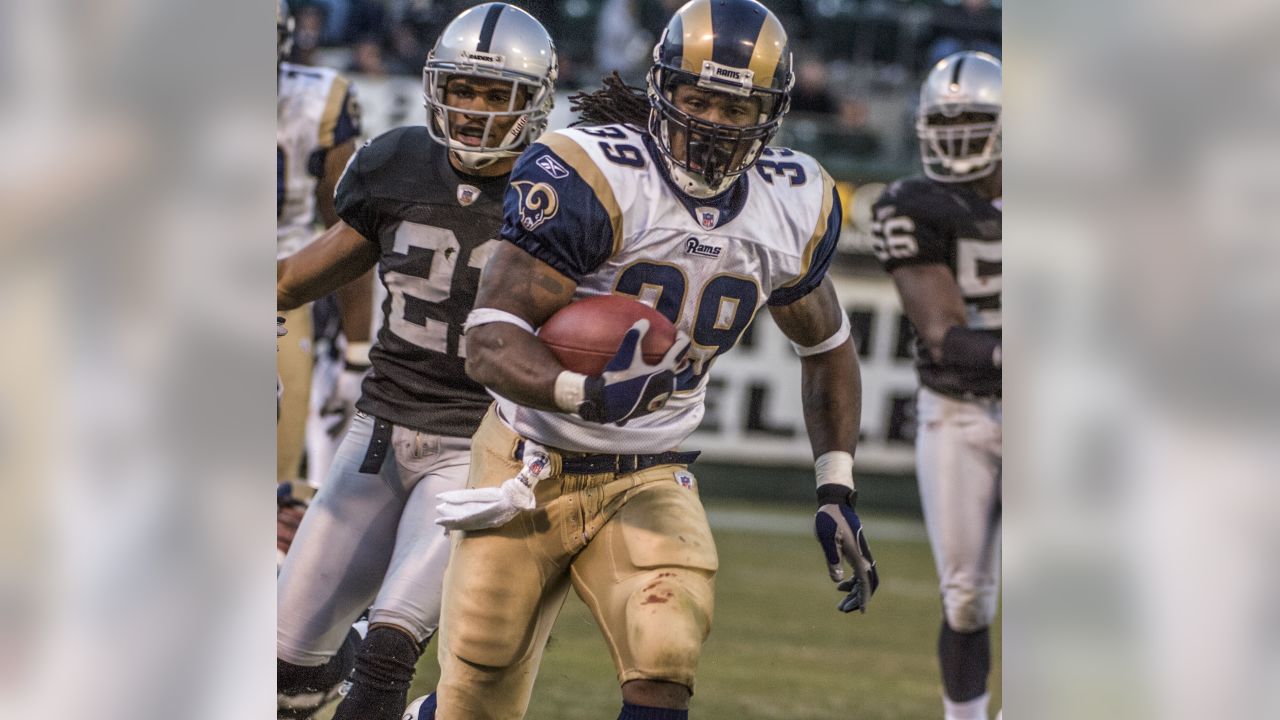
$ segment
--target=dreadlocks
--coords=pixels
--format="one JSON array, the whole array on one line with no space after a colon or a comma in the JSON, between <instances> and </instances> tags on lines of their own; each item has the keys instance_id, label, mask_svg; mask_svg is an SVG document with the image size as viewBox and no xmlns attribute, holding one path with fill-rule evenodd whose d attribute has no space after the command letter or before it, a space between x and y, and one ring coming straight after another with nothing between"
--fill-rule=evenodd
<instances>
[{"instance_id":1,"label":"dreadlocks","mask_svg":"<svg viewBox=\"0 0 1280 720\"><path fill-rule=\"evenodd\" d=\"M589 93L581 92L569 97L571 111L580 113L582 117L570 126L593 125L601 125L619 123L632 125L642 128L646 126L648 122L650 107L646 91L641 88L627 85L616 71L602 79L603 87Z\"/></svg>"}]
</instances>

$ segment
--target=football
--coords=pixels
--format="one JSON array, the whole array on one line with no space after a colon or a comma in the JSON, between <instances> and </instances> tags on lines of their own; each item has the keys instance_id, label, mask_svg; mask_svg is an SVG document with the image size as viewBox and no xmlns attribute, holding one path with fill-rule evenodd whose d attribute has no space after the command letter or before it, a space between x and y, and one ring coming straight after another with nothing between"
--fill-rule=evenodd
<instances>
[{"instance_id":1,"label":"football","mask_svg":"<svg viewBox=\"0 0 1280 720\"><path fill-rule=\"evenodd\" d=\"M626 333L636 321L644 318L650 320L650 327L642 344L643 357L647 363L658 363L676 340L676 328L667 318L654 309L636 300L621 295L603 295L576 301L558 311L538 329L538 336L566 369L588 375L599 375L618 349Z\"/></svg>"}]
</instances>

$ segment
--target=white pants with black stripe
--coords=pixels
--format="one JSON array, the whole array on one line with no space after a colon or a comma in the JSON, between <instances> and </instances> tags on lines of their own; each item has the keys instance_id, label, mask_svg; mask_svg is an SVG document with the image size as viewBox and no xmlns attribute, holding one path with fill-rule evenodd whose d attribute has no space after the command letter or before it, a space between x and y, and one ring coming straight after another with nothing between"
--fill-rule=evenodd
<instances>
[{"instance_id":1,"label":"white pants with black stripe","mask_svg":"<svg viewBox=\"0 0 1280 720\"><path fill-rule=\"evenodd\" d=\"M916 441L917 475L926 527L940 580L945 615L949 626L956 632L971 633L991 625L998 603L1002 504L1002 413L1001 400L959 400L921 387L917 401L918 430Z\"/></svg>"},{"instance_id":2,"label":"white pants with black stripe","mask_svg":"<svg viewBox=\"0 0 1280 720\"><path fill-rule=\"evenodd\" d=\"M278 577L277 657L295 665L313 666L323 664L338 651L350 626L369 607L371 623L392 623L408 631L421 643L436 630L439 620L443 577L451 547L445 530L435 524L438 493L465 487L470 461L470 438L445 437L396 426L390 428L386 454L370 467L370 447L379 436L372 417L358 412L336 454L327 478L310 505Z\"/></svg>"}]
</instances>

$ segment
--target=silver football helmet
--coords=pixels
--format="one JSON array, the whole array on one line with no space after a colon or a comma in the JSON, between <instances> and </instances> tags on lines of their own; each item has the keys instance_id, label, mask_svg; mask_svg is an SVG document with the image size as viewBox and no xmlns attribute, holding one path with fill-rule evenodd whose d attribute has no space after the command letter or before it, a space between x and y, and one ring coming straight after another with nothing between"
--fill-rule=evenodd
<instances>
[{"instance_id":1,"label":"silver football helmet","mask_svg":"<svg viewBox=\"0 0 1280 720\"><path fill-rule=\"evenodd\" d=\"M924 173L929 177L940 182L970 182L990 175L1001 161L1002 143L1002 73L1000 60L983 52L963 51L942 59L930 71L922 86L916 124Z\"/></svg>"},{"instance_id":2,"label":"silver football helmet","mask_svg":"<svg viewBox=\"0 0 1280 720\"><path fill-rule=\"evenodd\" d=\"M530 14L509 4L496 2L479 5L463 12L445 27L427 58L424 68L424 102L428 110L428 129L432 138L452 150L464 166L473 169L483 168L502 158L517 155L544 132L553 103L554 85L558 71L554 43L544 27ZM446 84L453 75L463 75L511 82L511 99L506 111L483 111L447 105ZM472 117L487 117L479 146L467 145L453 138L449 112L462 113ZM496 145L490 146L496 118L516 116L516 121ZM521 86L527 91L525 104L517 108Z\"/></svg>"}]
</instances>

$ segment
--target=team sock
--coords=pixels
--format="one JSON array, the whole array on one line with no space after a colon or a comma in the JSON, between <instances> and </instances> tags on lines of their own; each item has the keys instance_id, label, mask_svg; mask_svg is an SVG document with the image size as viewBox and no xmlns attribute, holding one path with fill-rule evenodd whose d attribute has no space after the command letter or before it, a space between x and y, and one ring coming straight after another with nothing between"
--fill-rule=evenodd
<instances>
[{"instance_id":1,"label":"team sock","mask_svg":"<svg viewBox=\"0 0 1280 720\"><path fill-rule=\"evenodd\" d=\"M625 702L617 720L688 720L688 710L683 710L635 705Z\"/></svg>"},{"instance_id":2,"label":"team sock","mask_svg":"<svg viewBox=\"0 0 1280 720\"><path fill-rule=\"evenodd\" d=\"M960 633L952 630L944 619L939 637L938 648L941 673L946 697L959 702L969 701L987 693L987 680L990 670L990 643L989 630L985 628L971 633Z\"/></svg>"},{"instance_id":3,"label":"team sock","mask_svg":"<svg viewBox=\"0 0 1280 720\"><path fill-rule=\"evenodd\" d=\"M400 720L407 704L407 694L422 647L405 630L389 625L373 625L357 653L351 687L335 712L332 720Z\"/></svg>"}]
</instances>

